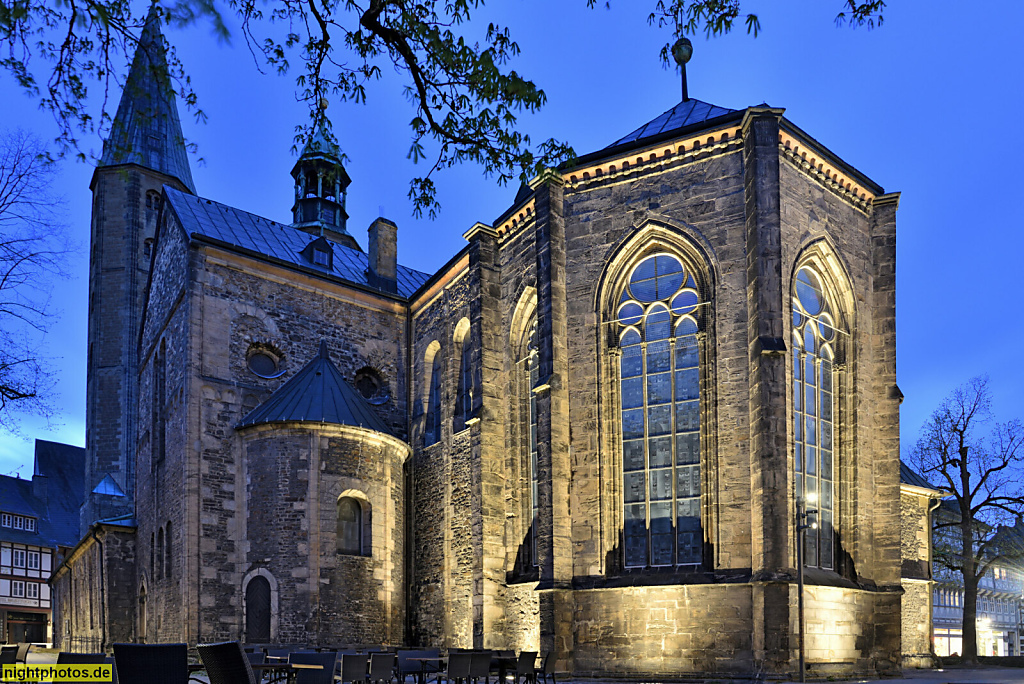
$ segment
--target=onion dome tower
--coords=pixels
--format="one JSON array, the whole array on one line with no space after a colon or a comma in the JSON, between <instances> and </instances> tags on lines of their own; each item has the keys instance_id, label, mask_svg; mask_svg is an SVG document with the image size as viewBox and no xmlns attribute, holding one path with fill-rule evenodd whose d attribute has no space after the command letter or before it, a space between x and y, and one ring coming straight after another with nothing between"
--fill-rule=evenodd
<instances>
[{"instance_id":1,"label":"onion dome tower","mask_svg":"<svg viewBox=\"0 0 1024 684\"><path fill-rule=\"evenodd\" d=\"M326 117L323 106L313 133L305 145L299 158L291 172L295 182L295 201L293 207L293 226L311 234L325 237L332 241L361 251L359 245L346 229L347 218L346 203L347 188L351 181L343 165L341 151L325 126Z\"/></svg>"}]
</instances>

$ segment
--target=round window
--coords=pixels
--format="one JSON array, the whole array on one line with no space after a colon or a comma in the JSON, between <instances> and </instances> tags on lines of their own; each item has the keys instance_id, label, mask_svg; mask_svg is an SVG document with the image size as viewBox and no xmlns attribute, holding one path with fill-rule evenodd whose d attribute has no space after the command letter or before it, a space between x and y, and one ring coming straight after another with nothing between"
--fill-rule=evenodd
<instances>
[{"instance_id":1,"label":"round window","mask_svg":"<svg viewBox=\"0 0 1024 684\"><path fill-rule=\"evenodd\" d=\"M359 370L356 374L354 384L358 392L372 405L380 405L385 403L390 399L387 385L376 370L368 367Z\"/></svg>"},{"instance_id":2,"label":"round window","mask_svg":"<svg viewBox=\"0 0 1024 684\"><path fill-rule=\"evenodd\" d=\"M257 350L249 355L247 361L247 366L250 371L259 377L268 378L272 378L279 377L283 372L280 368L279 359L273 354L265 350Z\"/></svg>"}]
</instances>

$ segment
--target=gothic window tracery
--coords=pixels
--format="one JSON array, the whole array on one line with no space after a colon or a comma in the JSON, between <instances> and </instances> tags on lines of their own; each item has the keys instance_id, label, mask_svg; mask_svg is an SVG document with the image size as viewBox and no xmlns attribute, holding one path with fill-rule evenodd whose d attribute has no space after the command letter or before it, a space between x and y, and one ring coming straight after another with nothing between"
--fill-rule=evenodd
<instances>
[{"instance_id":1,"label":"gothic window tracery","mask_svg":"<svg viewBox=\"0 0 1024 684\"><path fill-rule=\"evenodd\" d=\"M694 565L702 563L703 536L701 522L700 371L697 335L699 327L699 296L696 278L674 254L658 253L639 260L620 294L616 311L619 345L622 440L624 564L626 568Z\"/></svg>"},{"instance_id":2,"label":"gothic window tracery","mask_svg":"<svg viewBox=\"0 0 1024 684\"><path fill-rule=\"evenodd\" d=\"M459 372L457 386L456 403L453 420L453 432L458 432L465 429L467 420L473 416L473 376L471 338L469 331L469 321L463 318L459 325L460 329L456 337L456 345L459 350Z\"/></svg>"},{"instance_id":3,"label":"gothic window tracery","mask_svg":"<svg viewBox=\"0 0 1024 684\"><path fill-rule=\"evenodd\" d=\"M834 362L838 333L835 313L822 286L821 278L809 266L798 270L793 293L793 420L794 440L795 496L804 502L809 510L817 510L816 528L805 530L805 565L829 569L834 568L834 513L836 509L834 410Z\"/></svg>"}]
</instances>

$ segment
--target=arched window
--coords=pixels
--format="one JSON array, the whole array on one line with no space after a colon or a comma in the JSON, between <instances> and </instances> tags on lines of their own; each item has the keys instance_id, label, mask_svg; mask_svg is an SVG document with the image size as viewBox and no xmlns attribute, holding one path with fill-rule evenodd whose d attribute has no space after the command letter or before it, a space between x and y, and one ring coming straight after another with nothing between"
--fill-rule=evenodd
<instances>
[{"instance_id":1,"label":"arched window","mask_svg":"<svg viewBox=\"0 0 1024 684\"><path fill-rule=\"evenodd\" d=\"M806 504L807 508L817 510L817 527L805 530L805 565L829 569L834 567L833 525L836 502L833 415L834 409L833 382L835 351L838 331L835 314L823 287L820 276L807 266L798 270L793 293L793 413L795 484L795 496Z\"/></svg>"},{"instance_id":2,"label":"arched window","mask_svg":"<svg viewBox=\"0 0 1024 684\"><path fill-rule=\"evenodd\" d=\"M528 333L523 360L526 386L528 395L528 424L524 426L524 432L527 436L528 452L529 504L531 512L529 534L530 564L534 566L538 564L537 541L538 503L537 399L534 389L539 383L539 357L537 341L537 324L535 320Z\"/></svg>"},{"instance_id":3,"label":"arched window","mask_svg":"<svg viewBox=\"0 0 1024 684\"><path fill-rule=\"evenodd\" d=\"M459 351L459 371L456 404L453 419L453 432L458 432L466 427L466 422L473 414L473 375L471 342L468 319L463 319L457 327L455 342Z\"/></svg>"},{"instance_id":4,"label":"arched window","mask_svg":"<svg viewBox=\"0 0 1024 684\"><path fill-rule=\"evenodd\" d=\"M620 357L622 438L624 565L628 567L695 565L702 562L700 430L700 382L697 334L699 326L698 289L696 279L673 254L659 253L644 258L634 268L620 294L617 312Z\"/></svg>"},{"instance_id":5,"label":"arched window","mask_svg":"<svg viewBox=\"0 0 1024 684\"><path fill-rule=\"evenodd\" d=\"M362 508L357 500L351 497L340 497L337 503L337 552L348 555L363 555L363 521Z\"/></svg>"},{"instance_id":6,"label":"arched window","mask_svg":"<svg viewBox=\"0 0 1024 684\"><path fill-rule=\"evenodd\" d=\"M425 429L425 445L431 445L441 440L441 417L442 363L441 354L439 349L433 356L431 364L428 404Z\"/></svg>"},{"instance_id":7,"label":"arched window","mask_svg":"<svg viewBox=\"0 0 1024 684\"><path fill-rule=\"evenodd\" d=\"M157 561L157 571L156 575L157 579L162 579L164 576L164 569L165 537L163 528L160 528L157 533L157 547L156 551Z\"/></svg>"}]
</instances>

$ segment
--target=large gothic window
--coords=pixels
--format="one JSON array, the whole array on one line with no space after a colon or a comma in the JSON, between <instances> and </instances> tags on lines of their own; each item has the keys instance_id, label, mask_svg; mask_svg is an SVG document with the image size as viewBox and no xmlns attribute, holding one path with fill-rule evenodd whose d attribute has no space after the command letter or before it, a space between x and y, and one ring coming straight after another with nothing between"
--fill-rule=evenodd
<instances>
[{"instance_id":1,"label":"large gothic window","mask_svg":"<svg viewBox=\"0 0 1024 684\"><path fill-rule=\"evenodd\" d=\"M697 339L699 298L696 280L676 256L661 253L646 257L636 265L620 295L617 312L620 358L622 439L624 564L628 567L695 565L701 563L703 541L700 513L701 480L699 355Z\"/></svg>"},{"instance_id":2,"label":"large gothic window","mask_svg":"<svg viewBox=\"0 0 1024 684\"><path fill-rule=\"evenodd\" d=\"M798 271L793 296L793 411L795 482L795 496L806 504L806 508L817 510L817 527L805 531L805 561L807 565L830 569L834 567L833 536L834 511L836 507L833 414L833 363L837 332L835 316L816 273L806 266Z\"/></svg>"}]
</instances>

